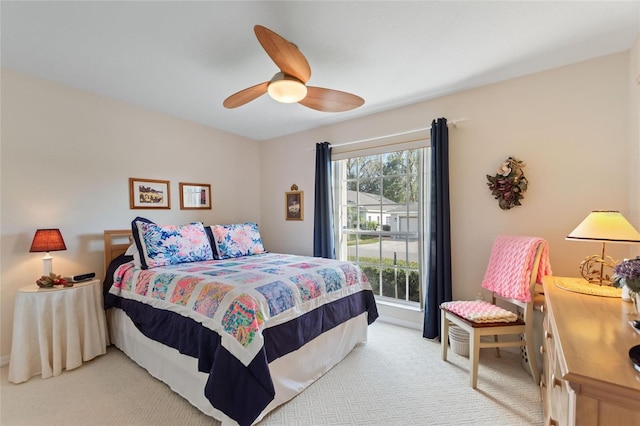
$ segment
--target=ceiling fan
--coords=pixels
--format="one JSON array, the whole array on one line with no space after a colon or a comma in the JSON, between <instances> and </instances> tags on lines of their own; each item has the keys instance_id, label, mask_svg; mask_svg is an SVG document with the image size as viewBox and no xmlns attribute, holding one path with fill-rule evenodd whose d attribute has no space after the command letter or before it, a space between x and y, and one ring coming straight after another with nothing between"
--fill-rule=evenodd
<instances>
[{"instance_id":1,"label":"ceiling fan","mask_svg":"<svg viewBox=\"0 0 640 426\"><path fill-rule=\"evenodd\" d=\"M223 105L227 108L235 108L243 105L267 93L275 100L285 103L293 103L297 102L311 109L326 112L342 112L354 109L364 104L364 100L360 97L346 92L324 88L305 85L311 76L310 67L306 59L296 46L271 30L259 25L254 25L254 31L258 40L268 55L281 70L271 80L250 87L233 94L223 101Z\"/></svg>"}]
</instances>

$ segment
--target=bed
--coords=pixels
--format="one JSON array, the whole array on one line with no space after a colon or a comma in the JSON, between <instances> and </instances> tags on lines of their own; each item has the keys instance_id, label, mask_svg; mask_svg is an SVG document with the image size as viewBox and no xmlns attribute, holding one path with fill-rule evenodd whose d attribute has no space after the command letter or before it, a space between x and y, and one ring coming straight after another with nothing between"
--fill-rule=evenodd
<instances>
[{"instance_id":1,"label":"bed","mask_svg":"<svg viewBox=\"0 0 640 426\"><path fill-rule=\"evenodd\" d=\"M258 422L273 409L293 398L347 356L356 345L366 341L368 327L378 316L373 293L366 277L359 268L349 262L266 252L262 247L256 223L205 226L200 223L176 226L155 224L143 218L135 218L131 230L105 230L105 306L111 342L152 375L162 381L204 413L226 424L250 425ZM154 257L154 246L160 240L164 241L160 256ZM189 250L175 247L189 239ZM212 254L203 249L209 241Z\"/></svg>"}]
</instances>

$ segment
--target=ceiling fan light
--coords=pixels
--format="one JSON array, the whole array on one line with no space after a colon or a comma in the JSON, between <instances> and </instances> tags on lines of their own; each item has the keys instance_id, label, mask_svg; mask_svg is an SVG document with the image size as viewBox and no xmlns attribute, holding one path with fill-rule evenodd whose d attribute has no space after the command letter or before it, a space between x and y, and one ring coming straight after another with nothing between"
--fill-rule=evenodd
<instances>
[{"instance_id":1,"label":"ceiling fan light","mask_svg":"<svg viewBox=\"0 0 640 426\"><path fill-rule=\"evenodd\" d=\"M307 94L307 87L300 81L283 73L277 73L271 81L267 90L270 97L279 102L284 103L295 103L305 98Z\"/></svg>"}]
</instances>

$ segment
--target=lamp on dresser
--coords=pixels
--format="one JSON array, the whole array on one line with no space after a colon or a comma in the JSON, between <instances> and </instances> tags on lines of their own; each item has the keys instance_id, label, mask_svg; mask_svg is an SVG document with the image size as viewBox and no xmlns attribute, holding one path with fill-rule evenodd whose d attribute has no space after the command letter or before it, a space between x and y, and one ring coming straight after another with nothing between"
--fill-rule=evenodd
<instances>
[{"instance_id":1,"label":"lamp on dresser","mask_svg":"<svg viewBox=\"0 0 640 426\"><path fill-rule=\"evenodd\" d=\"M49 252L56 251L66 250L66 246L60 231L59 229L38 229L35 234L29 252L45 252L43 259L44 276L49 276L52 271L52 257Z\"/></svg>"},{"instance_id":2,"label":"lamp on dresser","mask_svg":"<svg viewBox=\"0 0 640 426\"><path fill-rule=\"evenodd\" d=\"M592 284L605 285L611 285L610 276L604 273L604 268L614 268L617 262L609 256L605 256L605 243L640 243L640 234L627 220L619 211L592 211L566 238L565 240L602 242L601 255L595 254L587 257L581 262L580 266L582 277Z\"/></svg>"}]
</instances>

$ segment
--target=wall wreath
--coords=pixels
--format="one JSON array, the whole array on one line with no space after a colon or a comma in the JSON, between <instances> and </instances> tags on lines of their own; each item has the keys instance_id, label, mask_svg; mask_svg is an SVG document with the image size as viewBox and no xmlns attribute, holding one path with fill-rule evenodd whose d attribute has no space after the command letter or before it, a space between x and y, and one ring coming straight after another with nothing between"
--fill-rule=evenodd
<instances>
[{"instance_id":1,"label":"wall wreath","mask_svg":"<svg viewBox=\"0 0 640 426\"><path fill-rule=\"evenodd\" d=\"M522 170L526 165L524 162L514 157L508 157L498 169L495 176L487 175L488 185L494 198L498 200L499 207L504 210L508 210L515 206L521 206L520 202L523 198L528 186L528 182Z\"/></svg>"}]
</instances>

